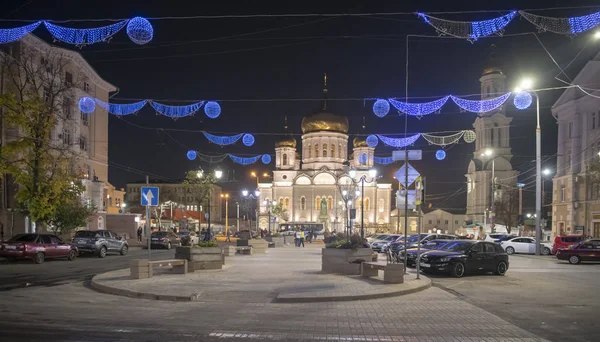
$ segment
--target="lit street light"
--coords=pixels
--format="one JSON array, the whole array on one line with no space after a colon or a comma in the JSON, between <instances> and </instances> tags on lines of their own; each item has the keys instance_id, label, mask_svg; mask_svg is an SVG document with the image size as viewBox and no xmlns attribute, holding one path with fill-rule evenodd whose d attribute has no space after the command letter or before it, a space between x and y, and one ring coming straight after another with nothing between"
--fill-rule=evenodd
<instances>
[{"instance_id":1,"label":"lit street light","mask_svg":"<svg viewBox=\"0 0 600 342\"><path fill-rule=\"evenodd\" d=\"M215 179L214 183L210 176L208 179L208 183L211 187L208 195L207 204L207 214L206 218L207 222L207 231L204 240L207 241L211 240L211 209L210 204L211 206L212 185L221 178L223 173L220 169L216 169L214 172ZM201 178L204 177L204 171L200 169L196 174L197 178ZM200 217L199 220L200 223Z\"/></svg>"},{"instance_id":2,"label":"lit street light","mask_svg":"<svg viewBox=\"0 0 600 342\"><path fill-rule=\"evenodd\" d=\"M496 187L495 182L495 160L497 156L491 159L492 165L491 185L490 214L490 231L491 233L494 227L495 207L495 191ZM481 157L492 157L494 153L494 151L495 150L487 148L481 155Z\"/></svg>"}]
</instances>

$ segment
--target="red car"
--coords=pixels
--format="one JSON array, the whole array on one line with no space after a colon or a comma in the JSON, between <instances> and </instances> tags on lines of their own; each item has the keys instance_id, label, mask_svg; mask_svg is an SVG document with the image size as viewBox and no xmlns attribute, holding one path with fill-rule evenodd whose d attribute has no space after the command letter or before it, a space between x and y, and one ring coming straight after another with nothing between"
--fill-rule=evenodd
<instances>
[{"instance_id":1,"label":"red car","mask_svg":"<svg viewBox=\"0 0 600 342\"><path fill-rule=\"evenodd\" d=\"M559 248L566 248L572 245L575 245L585 240L585 237L582 235L569 235L565 236L556 236L554 240L554 243L552 247L552 254L556 254Z\"/></svg>"},{"instance_id":2,"label":"red car","mask_svg":"<svg viewBox=\"0 0 600 342\"><path fill-rule=\"evenodd\" d=\"M66 258L69 260L75 260L78 254L78 250L76 246L72 244L63 242L59 237L49 234L20 234L15 236L8 241L0 245L0 256L9 260L24 259L31 259L37 264L43 263L46 258Z\"/></svg>"},{"instance_id":3,"label":"red car","mask_svg":"<svg viewBox=\"0 0 600 342\"><path fill-rule=\"evenodd\" d=\"M572 264L578 264L582 261L600 261L600 241L587 241L565 248L559 248L556 255L559 260L568 260Z\"/></svg>"}]
</instances>

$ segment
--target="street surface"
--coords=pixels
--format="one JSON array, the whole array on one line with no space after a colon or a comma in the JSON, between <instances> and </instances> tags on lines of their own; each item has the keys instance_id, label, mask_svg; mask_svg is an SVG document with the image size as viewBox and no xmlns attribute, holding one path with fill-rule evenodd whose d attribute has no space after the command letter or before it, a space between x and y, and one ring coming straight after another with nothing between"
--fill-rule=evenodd
<instances>
[{"instance_id":1,"label":"street surface","mask_svg":"<svg viewBox=\"0 0 600 342\"><path fill-rule=\"evenodd\" d=\"M127 267L129 259L145 257L147 250L132 250L127 257L111 255L104 259L85 257L72 262L57 260L38 265L28 262L0 264L0 284L6 290L0 292L0 327L2 341L239 341L251 339L294 341L332 340L337 341L549 341L597 341L600 331L596 318L600 308L600 300L595 291L600 278L600 264L571 265L557 261L554 257L510 256L511 266L506 276L478 275L456 279L443 276L431 276L435 287L412 295L374 300L346 302L288 304L240 302L231 300L186 303L145 300L98 293L88 287L85 281L93 274ZM156 260L172 258L174 251L153 251ZM34 286L22 287L22 282L33 282Z\"/></svg>"}]
</instances>

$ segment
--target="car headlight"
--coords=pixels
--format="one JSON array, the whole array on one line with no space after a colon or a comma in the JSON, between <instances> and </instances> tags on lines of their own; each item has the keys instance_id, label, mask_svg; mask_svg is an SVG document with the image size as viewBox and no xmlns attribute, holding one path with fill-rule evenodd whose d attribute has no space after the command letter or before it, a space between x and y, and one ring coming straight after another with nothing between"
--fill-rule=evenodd
<instances>
[{"instance_id":1,"label":"car headlight","mask_svg":"<svg viewBox=\"0 0 600 342\"><path fill-rule=\"evenodd\" d=\"M448 257L442 257L442 258L438 260L441 262L449 262L450 260L450 258Z\"/></svg>"}]
</instances>

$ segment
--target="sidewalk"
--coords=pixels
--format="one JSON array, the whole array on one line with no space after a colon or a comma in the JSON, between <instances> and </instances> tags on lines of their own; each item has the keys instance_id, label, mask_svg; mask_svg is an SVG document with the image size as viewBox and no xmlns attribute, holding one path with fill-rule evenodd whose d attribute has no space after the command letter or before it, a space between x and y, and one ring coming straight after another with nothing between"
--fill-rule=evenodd
<instances>
[{"instance_id":1,"label":"sidewalk","mask_svg":"<svg viewBox=\"0 0 600 342\"><path fill-rule=\"evenodd\" d=\"M169 269L149 279L134 280L129 278L129 269L113 271L95 276L92 281L92 287L102 292L138 298L181 301L225 302L248 303L291 302L316 302L361 300L396 296L421 291L431 286L429 278L416 279L414 274L407 274L404 284L384 284L382 279L321 273L321 245L313 244L303 248L270 248L267 254L247 256L241 255L226 258L226 264L222 270L206 270L184 275L170 274Z\"/></svg>"}]
</instances>

